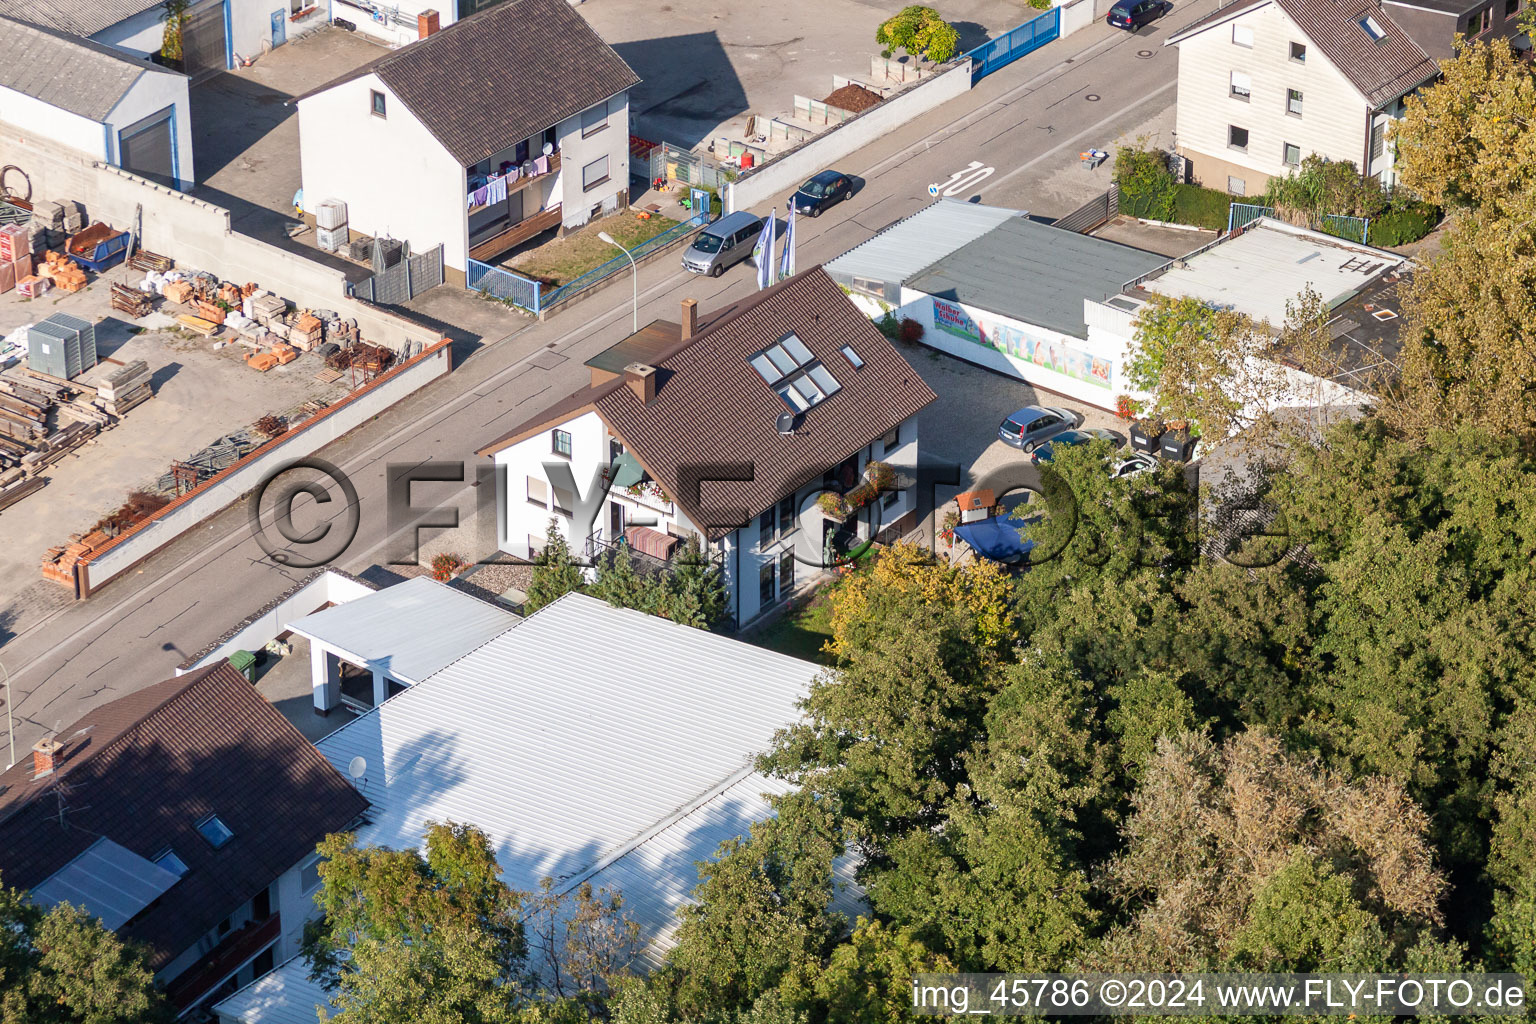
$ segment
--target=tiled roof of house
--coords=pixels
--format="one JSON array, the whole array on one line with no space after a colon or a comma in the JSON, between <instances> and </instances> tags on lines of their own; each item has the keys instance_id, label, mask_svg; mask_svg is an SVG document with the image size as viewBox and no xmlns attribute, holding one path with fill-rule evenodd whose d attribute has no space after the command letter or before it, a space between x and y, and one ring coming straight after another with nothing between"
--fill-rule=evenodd
<instances>
[{"instance_id":1,"label":"tiled roof of house","mask_svg":"<svg viewBox=\"0 0 1536 1024\"><path fill-rule=\"evenodd\" d=\"M153 685L97 708L56 735L63 746L59 767L50 775L34 779L32 758L26 757L0 776L0 881L27 890L47 880L102 837L151 862L169 847L189 870L156 901L120 929L120 934L149 946L151 966L159 970L304 857L327 834L348 828L368 803L226 660L216 665ZM234 836L216 850L195 827L214 813Z\"/></svg>"},{"instance_id":2,"label":"tiled roof of house","mask_svg":"<svg viewBox=\"0 0 1536 1024\"><path fill-rule=\"evenodd\" d=\"M0 14L32 25L55 29L70 36L88 37L129 18L161 6L164 0L0 0Z\"/></svg>"},{"instance_id":3,"label":"tiled roof of house","mask_svg":"<svg viewBox=\"0 0 1536 1024\"><path fill-rule=\"evenodd\" d=\"M1436 76L1439 65L1373 0L1273 0L1277 5L1373 107L1387 103ZM1172 45L1258 5L1239 0L1199 20L1167 39ZM1368 16L1381 31L1379 39L1361 24Z\"/></svg>"},{"instance_id":4,"label":"tiled roof of house","mask_svg":"<svg viewBox=\"0 0 1536 1024\"><path fill-rule=\"evenodd\" d=\"M937 398L924 380L819 266L765 289L715 315L691 340L681 340L657 362L656 397L645 405L621 377L574 394L479 451L490 455L542 428L593 408L688 517L712 539L721 537L882 436ZM807 410L793 435L780 435L775 423L789 408L747 361L793 332L841 386L834 394ZM750 479L689 486L684 478L726 478L750 473ZM863 364L856 369L839 349L849 345Z\"/></svg>"},{"instance_id":5,"label":"tiled roof of house","mask_svg":"<svg viewBox=\"0 0 1536 1024\"><path fill-rule=\"evenodd\" d=\"M292 100L293 104L369 73L375 73L459 162L468 167L638 84L639 78L565 0L506 0L497 6L456 22L434 34L367 63Z\"/></svg>"},{"instance_id":6,"label":"tiled roof of house","mask_svg":"<svg viewBox=\"0 0 1536 1024\"><path fill-rule=\"evenodd\" d=\"M0 86L39 99L53 106L96 121L103 121L139 78L145 74L180 75L99 43L0 15Z\"/></svg>"}]
</instances>

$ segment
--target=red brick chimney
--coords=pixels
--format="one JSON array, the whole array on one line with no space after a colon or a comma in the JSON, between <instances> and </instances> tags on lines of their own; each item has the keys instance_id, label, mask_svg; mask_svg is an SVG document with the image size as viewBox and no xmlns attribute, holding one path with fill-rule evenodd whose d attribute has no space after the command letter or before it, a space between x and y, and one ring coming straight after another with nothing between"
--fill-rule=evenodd
<instances>
[{"instance_id":1,"label":"red brick chimney","mask_svg":"<svg viewBox=\"0 0 1536 1024\"><path fill-rule=\"evenodd\" d=\"M418 38L424 39L440 30L440 22L439 13L434 9L428 9L418 13Z\"/></svg>"},{"instance_id":2,"label":"red brick chimney","mask_svg":"<svg viewBox=\"0 0 1536 1024\"><path fill-rule=\"evenodd\" d=\"M636 362L629 364L625 367L624 374L626 383L640 401L647 405L654 401L656 392L656 367Z\"/></svg>"},{"instance_id":3,"label":"red brick chimney","mask_svg":"<svg viewBox=\"0 0 1536 1024\"><path fill-rule=\"evenodd\" d=\"M60 760L59 753L62 749L63 744L51 738L46 738L37 742L32 748L34 763L34 778L50 774L55 770Z\"/></svg>"},{"instance_id":4,"label":"red brick chimney","mask_svg":"<svg viewBox=\"0 0 1536 1024\"><path fill-rule=\"evenodd\" d=\"M681 340L690 340L697 331L697 302L690 297L681 301Z\"/></svg>"}]
</instances>

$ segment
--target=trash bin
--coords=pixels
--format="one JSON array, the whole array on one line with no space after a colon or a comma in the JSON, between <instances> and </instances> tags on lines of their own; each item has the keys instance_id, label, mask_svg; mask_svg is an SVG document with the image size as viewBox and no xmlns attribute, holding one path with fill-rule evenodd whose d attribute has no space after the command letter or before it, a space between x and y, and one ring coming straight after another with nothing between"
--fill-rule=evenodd
<instances>
[{"instance_id":1,"label":"trash bin","mask_svg":"<svg viewBox=\"0 0 1536 1024\"><path fill-rule=\"evenodd\" d=\"M255 681L256 657L252 652L244 650L237 650L229 656L228 661L232 667L246 677L248 681L254 685Z\"/></svg>"}]
</instances>

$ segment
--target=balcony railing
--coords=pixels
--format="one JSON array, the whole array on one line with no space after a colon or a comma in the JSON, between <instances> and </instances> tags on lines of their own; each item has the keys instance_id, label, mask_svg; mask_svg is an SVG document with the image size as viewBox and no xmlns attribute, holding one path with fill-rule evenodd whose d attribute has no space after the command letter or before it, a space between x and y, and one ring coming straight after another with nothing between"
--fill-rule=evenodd
<instances>
[{"instance_id":1,"label":"balcony railing","mask_svg":"<svg viewBox=\"0 0 1536 1024\"><path fill-rule=\"evenodd\" d=\"M542 159L547 160L547 169L541 173L523 173L519 170L518 177L507 181L507 191L509 195L519 192L535 181L543 180L558 172L561 164L561 153L557 151ZM486 208L486 203L476 204L475 197L479 190L474 190L469 193L467 203L470 213Z\"/></svg>"},{"instance_id":2,"label":"balcony railing","mask_svg":"<svg viewBox=\"0 0 1536 1024\"><path fill-rule=\"evenodd\" d=\"M472 247L469 254L471 259L483 262L487 262L543 231L559 226L562 219L560 204L534 214L511 226L504 231Z\"/></svg>"}]
</instances>

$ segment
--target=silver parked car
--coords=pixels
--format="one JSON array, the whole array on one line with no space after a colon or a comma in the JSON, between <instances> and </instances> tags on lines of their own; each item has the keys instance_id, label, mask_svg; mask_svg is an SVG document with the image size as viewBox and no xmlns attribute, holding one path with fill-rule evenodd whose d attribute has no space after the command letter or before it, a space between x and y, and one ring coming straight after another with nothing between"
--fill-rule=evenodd
<instances>
[{"instance_id":1,"label":"silver parked car","mask_svg":"<svg viewBox=\"0 0 1536 1024\"><path fill-rule=\"evenodd\" d=\"M723 216L696 234L692 243L682 254L682 267L689 272L718 277L728 268L752 256L756 239L762 230L763 223L761 219L745 211L740 211Z\"/></svg>"},{"instance_id":2,"label":"silver parked car","mask_svg":"<svg viewBox=\"0 0 1536 1024\"><path fill-rule=\"evenodd\" d=\"M999 425L998 436L1001 441L1030 454L1042 443L1077 426L1078 420L1076 414L1066 409L1051 407L1027 406L1012 413Z\"/></svg>"}]
</instances>

